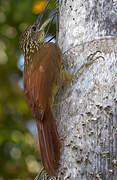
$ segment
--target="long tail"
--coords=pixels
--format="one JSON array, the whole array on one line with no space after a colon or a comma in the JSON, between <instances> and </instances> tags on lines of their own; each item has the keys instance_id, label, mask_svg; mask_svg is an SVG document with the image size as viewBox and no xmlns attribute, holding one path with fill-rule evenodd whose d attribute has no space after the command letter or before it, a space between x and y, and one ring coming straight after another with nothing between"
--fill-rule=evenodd
<instances>
[{"instance_id":1,"label":"long tail","mask_svg":"<svg viewBox=\"0 0 117 180\"><path fill-rule=\"evenodd\" d=\"M51 110L49 106L48 106L46 110L42 120L37 120L38 132L39 135L40 149L43 165L45 169L49 175L50 176L55 176L55 173L58 166L58 163L60 159L60 154L61 142L59 138L58 132L57 131L56 122L54 118Z\"/></svg>"}]
</instances>

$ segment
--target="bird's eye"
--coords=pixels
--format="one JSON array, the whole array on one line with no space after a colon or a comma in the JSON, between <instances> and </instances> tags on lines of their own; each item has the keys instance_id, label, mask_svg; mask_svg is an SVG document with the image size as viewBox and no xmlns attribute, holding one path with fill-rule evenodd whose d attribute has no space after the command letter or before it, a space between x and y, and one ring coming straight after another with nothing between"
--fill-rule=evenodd
<instances>
[{"instance_id":1,"label":"bird's eye","mask_svg":"<svg viewBox=\"0 0 117 180\"><path fill-rule=\"evenodd\" d=\"M36 26L33 26L32 29L34 31L36 31Z\"/></svg>"}]
</instances>

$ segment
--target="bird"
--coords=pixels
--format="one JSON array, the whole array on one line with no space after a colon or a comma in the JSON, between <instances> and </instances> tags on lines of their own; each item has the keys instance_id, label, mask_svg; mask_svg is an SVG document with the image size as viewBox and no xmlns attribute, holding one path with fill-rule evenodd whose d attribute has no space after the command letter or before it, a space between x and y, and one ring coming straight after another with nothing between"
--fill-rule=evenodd
<instances>
[{"instance_id":1,"label":"bird","mask_svg":"<svg viewBox=\"0 0 117 180\"><path fill-rule=\"evenodd\" d=\"M52 14L40 27L40 23L42 18L46 12L47 8L41 13L33 24L28 27L23 33L20 38L20 48L24 56L25 61L24 62L24 71L23 75L24 89L24 93L29 109L32 113L36 121L38 132L39 141L40 147L40 152L44 168L49 176L56 176L56 172L59 165L60 157L60 150L62 145L57 129L56 120L53 114L53 110L52 110L54 102L55 97L58 91L65 83L70 82L74 79L74 75L68 74L64 69L62 57L62 53L59 47L54 43L45 41L45 35L46 37L45 29L47 25L51 22L56 15L56 13Z\"/></svg>"}]
</instances>

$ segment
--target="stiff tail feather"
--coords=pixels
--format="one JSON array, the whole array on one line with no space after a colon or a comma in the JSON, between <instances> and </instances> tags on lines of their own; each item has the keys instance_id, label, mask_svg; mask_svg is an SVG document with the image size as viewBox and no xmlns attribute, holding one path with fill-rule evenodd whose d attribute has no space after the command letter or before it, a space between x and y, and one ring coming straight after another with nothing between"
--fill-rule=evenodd
<instances>
[{"instance_id":1,"label":"stiff tail feather","mask_svg":"<svg viewBox=\"0 0 117 180\"><path fill-rule=\"evenodd\" d=\"M56 122L54 118L51 110L49 106L48 106L45 112L42 120L37 120L38 130L39 137L40 149L43 165L45 169L49 175L50 176L55 176L56 169L57 169L60 158L60 154L61 142L59 138L58 132L57 131Z\"/></svg>"}]
</instances>

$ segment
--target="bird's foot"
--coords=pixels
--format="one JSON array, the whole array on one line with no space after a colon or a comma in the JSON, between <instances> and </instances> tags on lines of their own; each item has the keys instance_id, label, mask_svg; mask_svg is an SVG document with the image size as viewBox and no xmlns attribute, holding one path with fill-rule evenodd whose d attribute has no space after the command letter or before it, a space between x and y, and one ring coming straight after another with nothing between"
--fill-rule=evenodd
<instances>
[{"instance_id":1,"label":"bird's foot","mask_svg":"<svg viewBox=\"0 0 117 180\"><path fill-rule=\"evenodd\" d=\"M86 64L85 62L82 66L81 64L81 66L77 71L75 74L77 80L79 77L84 71L87 67L93 63L98 59L102 58L104 61L104 57L100 55L99 56L95 56L99 53L101 53L101 51L98 51L94 52L94 53L89 55L87 58Z\"/></svg>"}]
</instances>

